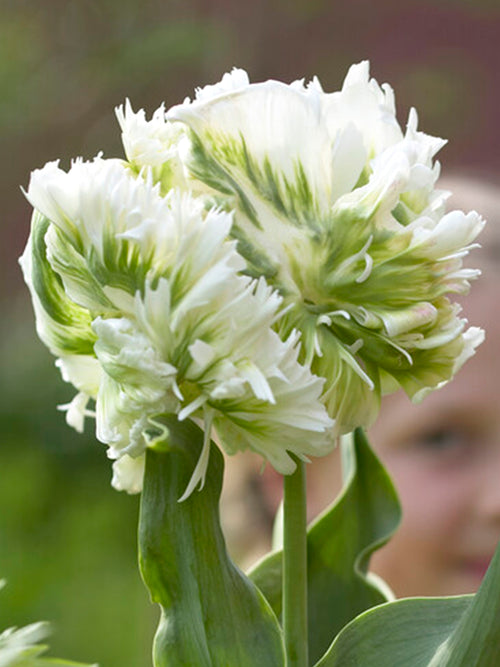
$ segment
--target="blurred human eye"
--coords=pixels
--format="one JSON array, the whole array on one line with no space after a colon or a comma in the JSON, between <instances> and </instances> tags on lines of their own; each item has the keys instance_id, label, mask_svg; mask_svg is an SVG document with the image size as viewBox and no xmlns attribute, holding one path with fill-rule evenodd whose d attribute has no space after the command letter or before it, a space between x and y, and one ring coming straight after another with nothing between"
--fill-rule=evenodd
<instances>
[{"instance_id":1,"label":"blurred human eye","mask_svg":"<svg viewBox=\"0 0 500 667\"><path fill-rule=\"evenodd\" d=\"M413 438L413 444L420 447L437 452L446 452L455 449L463 448L468 444L469 436L466 432L456 427L446 426L440 426L427 429L419 433L414 434Z\"/></svg>"},{"instance_id":2,"label":"blurred human eye","mask_svg":"<svg viewBox=\"0 0 500 667\"><path fill-rule=\"evenodd\" d=\"M482 445L482 440L474 430L463 424L457 423L437 425L415 431L407 443L416 455L425 459L429 464L449 466L456 465L468 465L479 455Z\"/></svg>"}]
</instances>

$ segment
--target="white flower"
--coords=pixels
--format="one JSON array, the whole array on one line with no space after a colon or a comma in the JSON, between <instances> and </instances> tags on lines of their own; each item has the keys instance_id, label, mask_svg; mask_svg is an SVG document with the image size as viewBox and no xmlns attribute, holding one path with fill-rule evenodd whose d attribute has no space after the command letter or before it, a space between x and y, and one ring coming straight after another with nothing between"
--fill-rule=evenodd
<instances>
[{"instance_id":1,"label":"white flower","mask_svg":"<svg viewBox=\"0 0 500 667\"><path fill-rule=\"evenodd\" d=\"M113 486L133 492L141 490L145 448L169 437L160 415L176 414L179 420L190 418L205 426L205 446L185 496L204 480L212 429L226 450L255 449L284 474L296 467L289 453L302 457L326 454L334 445L333 424L320 400L324 382L298 363L298 336L294 332L284 342L272 328L281 315L282 297L265 283L240 274L246 263L236 250L236 242L228 239L233 215L213 208L206 211L205 200L173 189L164 198L151 176L137 177L122 163L98 158L91 163L76 161L67 174L53 163L33 173L27 195L35 208L31 238L21 261L33 297L41 337L57 357L64 379L72 383L79 392L67 407L67 422L82 431L85 416L96 416L96 437L108 446L108 455L114 460ZM89 401L95 402L95 411L88 408Z\"/></svg>"},{"instance_id":2,"label":"white flower","mask_svg":"<svg viewBox=\"0 0 500 667\"><path fill-rule=\"evenodd\" d=\"M449 380L483 337L476 329L466 330L466 321L448 298L451 293L464 293L479 272L461 266L484 222L477 213L446 212L447 193L434 189L440 166L433 158L445 141L418 132L416 111L411 110L405 134L396 122L393 90L370 79L367 61L351 67L340 91L326 94L316 78L306 86L302 80L288 85L275 81L253 84L241 73L224 76L222 83L167 111L167 119L184 123L189 129L190 149L182 154L190 174L212 189L215 200L236 212L231 232L252 276L262 276L281 293L289 310L278 326L283 339L295 328L302 332L302 359L311 364L314 372L327 379L326 405L340 433L371 424L377 413L381 394L402 386L414 400Z\"/></svg>"}]
</instances>

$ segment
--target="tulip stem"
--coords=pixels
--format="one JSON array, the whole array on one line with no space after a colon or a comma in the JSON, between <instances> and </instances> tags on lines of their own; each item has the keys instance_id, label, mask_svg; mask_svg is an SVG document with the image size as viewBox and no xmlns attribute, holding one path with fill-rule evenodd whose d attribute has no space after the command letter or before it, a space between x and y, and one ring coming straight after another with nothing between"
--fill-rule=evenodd
<instances>
[{"instance_id":1,"label":"tulip stem","mask_svg":"<svg viewBox=\"0 0 500 667\"><path fill-rule=\"evenodd\" d=\"M286 667L308 667L308 632L307 609L307 543L306 520L306 486L305 463L297 460L297 468L293 475L284 475L284 512L283 535L283 624L286 654Z\"/></svg>"}]
</instances>

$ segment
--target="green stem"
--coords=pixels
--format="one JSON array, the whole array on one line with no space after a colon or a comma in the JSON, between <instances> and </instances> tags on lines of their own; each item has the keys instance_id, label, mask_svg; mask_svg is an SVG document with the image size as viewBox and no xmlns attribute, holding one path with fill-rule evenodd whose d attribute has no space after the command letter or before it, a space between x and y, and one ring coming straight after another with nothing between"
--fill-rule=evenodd
<instances>
[{"instance_id":1,"label":"green stem","mask_svg":"<svg viewBox=\"0 0 500 667\"><path fill-rule=\"evenodd\" d=\"M301 461L297 461L297 469L293 474L284 476L284 509L283 562L283 621L286 655L286 667L308 667L308 632L307 609L307 543L306 520L306 485L305 464Z\"/></svg>"},{"instance_id":2,"label":"green stem","mask_svg":"<svg viewBox=\"0 0 500 667\"><path fill-rule=\"evenodd\" d=\"M203 491L195 490L185 501L180 501L203 449L204 433L190 421L179 422L176 416L164 415L162 421L168 429L168 440L146 451L146 465L139 523L139 557L142 576L153 601L161 604L161 616L153 647L153 663L155 667L275 667L284 665L282 633L275 615L259 590L229 559L220 523L219 506L223 475L223 456L215 445L211 446L205 484Z\"/></svg>"}]
</instances>

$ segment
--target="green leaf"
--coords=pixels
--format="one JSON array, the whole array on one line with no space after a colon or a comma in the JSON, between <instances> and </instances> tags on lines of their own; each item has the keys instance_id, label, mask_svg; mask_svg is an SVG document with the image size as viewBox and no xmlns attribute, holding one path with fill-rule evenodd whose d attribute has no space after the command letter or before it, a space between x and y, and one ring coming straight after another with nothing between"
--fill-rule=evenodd
<instances>
[{"instance_id":1,"label":"green leaf","mask_svg":"<svg viewBox=\"0 0 500 667\"><path fill-rule=\"evenodd\" d=\"M478 592L474 597L472 602L456 626L453 633L439 650L439 662L434 662L433 667L441 664L456 667L467 667L474 664L483 667L494 667L500 665L500 544ZM470 596L462 596L466 599Z\"/></svg>"},{"instance_id":2,"label":"green leaf","mask_svg":"<svg viewBox=\"0 0 500 667\"><path fill-rule=\"evenodd\" d=\"M373 667L377 665L386 665L390 667L444 667L448 665L455 667L462 663L432 662L441 644L450 634L470 604L469 596L447 598L423 598L405 599L391 602L365 612L352 621L338 636L325 656L317 663L315 667ZM466 667L478 666L486 667L483 663L469 662Z\"/></svg>"},{"instance_id":3,"label":"green leaf","mask_svg":"<svg viewBox=\"0 0 500 667\"><path fill-rule=\"evenodd\" d=\"M340 633L323 659L317 663L317 667L370 667L374 665L385 665L393 667L497 667L500 663L500 545L477 594L445 598L414 598L388 603L361 614Z\"/></svg>"},{"instance_id":4,"label":"green leaf","mask_svg":"<svg viewBox=\"0 0 500 667\"><path fill-rule=\"evenodd\" d=\"M370 555L387 541L398 525L400 518L400 509L395 490L387 473L371 449L362 431L358 428L351 441L343 443L347 467L346 482L341 495L330 508L311 525L308 531L309 645L310 663L314 664L323 655L334 638L346 624L363 611L387 601L389 594L386 589L367 573ZM271 554L259 563L250 574L251 578L263 592L278 616L281 612L281 583L282 551Z\"/></svg>"},{"instance_id":5,"label":"green leaf","mask_svg":"<svg viewBox=\"0 0 500 667\"><path fill-rule=\"evenodd\" d=\"M283 641L278 622L266 600L257 588L229 559L220 526L218 506L222 483L223 459L217 447L212 444L205 485L202 491L194 491L184 502L178 502L186 488L202 450L203 434L198 427L189 422L178 422L176 418L168 417L163 419L169 430L168 440L163 449L147 449L146 468L139 529L140 567L153 601L161 604L161 618L153 649L155 667L221 667L225 666L252 667L278 667L284 664Z\"/></svg>"}]
</instances>

